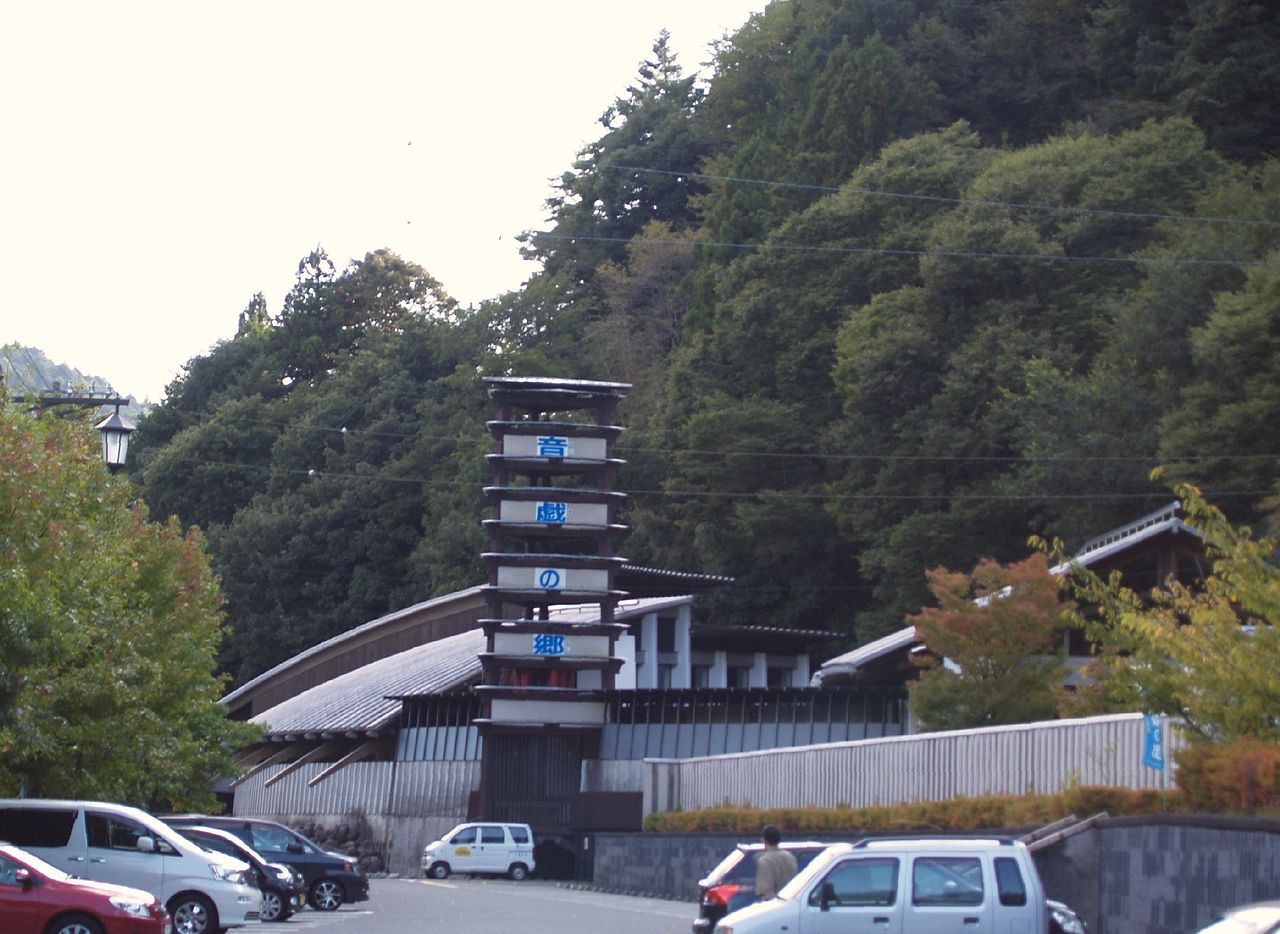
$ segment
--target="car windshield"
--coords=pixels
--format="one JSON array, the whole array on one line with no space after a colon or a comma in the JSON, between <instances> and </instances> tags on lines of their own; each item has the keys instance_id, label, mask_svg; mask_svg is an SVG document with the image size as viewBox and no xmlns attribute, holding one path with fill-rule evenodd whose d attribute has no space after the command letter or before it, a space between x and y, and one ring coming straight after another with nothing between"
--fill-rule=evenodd
<instances>
[{"instance_id":1,"label":"car windshield","mask_svg":"<svg viewBox=\"0 0 1280 934\"><path fill-rule=\"evenodd\" d=\"M32 869L43 875L59 881L63 881L73 878L71 875L55 867L36 856L25 851L12 854Z\"/></svg>"},{"instance_id":2,"label":"car windshield","mask_svg":"<svg viewBox=\"0 0 1280 934\"><path fill-rule=\"evenodd\" d=\"M822 872L837 856L848 851L829 848L818 855L802 869L777 893L776 897L783 900L789 900L794 898L803 890L807 883L814 875Z\"/></svg>"},{"instance_id":3,"label":"car windshield","mask_svg":"<svg viewBox=\"0 0 1280 934\"><path fill-rule=\"evenodd\" d=\"M250 827L253 840L253 849L260 853L287 853L291 844L301 848L298 852L311 853L319 852L319 848L296 832L283 827L268 825L251 824Z\"/></svg>"},{"instance_id":4,"label":"car windshield","mask_svg":"<svg viewBox=\"0 0 1280 934\"><path fill-rule=\"evenodd\" d=\"M211 851L260 864L267 861L253 849L232 835L220 833L204 828L196 829L185 835L205 849Z\"/></svg>"}]
</instances>

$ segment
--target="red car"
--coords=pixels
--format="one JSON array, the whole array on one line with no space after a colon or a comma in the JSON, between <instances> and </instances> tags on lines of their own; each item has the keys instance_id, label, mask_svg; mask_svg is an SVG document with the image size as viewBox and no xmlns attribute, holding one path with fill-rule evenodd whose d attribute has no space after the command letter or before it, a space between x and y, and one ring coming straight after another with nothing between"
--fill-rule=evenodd
<instances>
[{"instance_id":1,"label":"red car","mask_svg":"<svg viewBox=\"0 0 1280 934\"><path fill-rule=\"evenodd\" d=\"M165 934L170 920L165 906L154 896L138 889L77 879L16 847L0 844L0 930L7 934Z\"/></svg>"}]
</instances>

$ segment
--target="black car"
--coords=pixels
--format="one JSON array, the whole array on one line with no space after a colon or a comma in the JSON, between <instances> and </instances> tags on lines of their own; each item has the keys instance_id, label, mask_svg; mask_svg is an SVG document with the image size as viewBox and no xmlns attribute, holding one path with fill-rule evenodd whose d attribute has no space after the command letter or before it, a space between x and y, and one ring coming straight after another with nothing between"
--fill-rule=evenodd
<instances>
[{"instance_id":1,"label":"black car","mask_svg":"<svg viewBox=\"0 0 1280 934\"><path fill-rule=\"evenodd\" d=\"M764 848L762 843L740 844L717 865L706 878L700 880L699 915L692 925L693 934L710 934L717 922L727 914L756 901L755 891L756 861ZM813 858L824 851L831 844L811 841L801 842L783 841L780 847L794 854L799 869L803 869Z\"/></svg>"},{"instance_id":2,"label":"black car","mask_svg":"<svg viewBox=\"0 0 1280 934\"><path fill-rule=\"evenodd\" d=\"M353 857L326 851L301 834L282 824L264 819L221 816L182 815L161 818L176 828L200 826L224 829L244 841L268 861L282 863L298 871L304 878L308 902L313 908L324 911L334 911L343 903L368 900L368 878Z\"/></svg>"},{"instance_id":3,"label":"black car","mask_svg":"<svg viewBox=\"0 0 1280 934\"><path fill-rule=\"evenodd\" d=\"M221 828L197 826L174 828L185 837L204 849L228 855L248 863L252 868L263 897L260 920L266 922L283 922L305 904L306 887L302 876L290 867L279 863L269 863L240 838Z\"/></svg>"}]
</instances>

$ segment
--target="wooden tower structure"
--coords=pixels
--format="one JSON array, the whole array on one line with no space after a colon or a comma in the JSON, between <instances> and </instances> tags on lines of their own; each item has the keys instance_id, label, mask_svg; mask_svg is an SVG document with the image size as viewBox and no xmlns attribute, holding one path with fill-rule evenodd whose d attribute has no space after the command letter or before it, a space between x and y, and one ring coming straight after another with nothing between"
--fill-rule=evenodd
<instances>
[{"instance_id":1,"label":"wooden tower structure","mask_svg":"<svg viewBox=\"0 0 1280 934\"><path fill-rule=\"evenodd\" d=\"M613 621L617 604L626 594L616 588L616 575L624 561L614 550L625 528L615 520L626 495L614 490L621 461L613 457L613 445L623 429L612 423L616 408L630 388L629 384L547 378L490 377L485 379L497 416L487 424L496 442L490 461L492 484L485 489L491 512L484 524L488 532L485 633L487 646L481 656L483 715L477 722L485 736L477 811L484 819L529 821L541 833L569 832L574 825L582 760L596 758L606 710L605 698L623 661L617 654L617 640L627 627ZM598 618L588 622L559 622L551 618L550 607L560 604L598 604Z\"/></svg>"}]
</instances>

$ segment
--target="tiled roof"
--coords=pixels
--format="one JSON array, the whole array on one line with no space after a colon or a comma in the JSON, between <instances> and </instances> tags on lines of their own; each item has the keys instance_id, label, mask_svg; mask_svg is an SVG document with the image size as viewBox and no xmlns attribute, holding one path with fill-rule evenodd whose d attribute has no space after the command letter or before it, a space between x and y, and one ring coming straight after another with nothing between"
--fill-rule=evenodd
<instances>
[{"instance_id":1,"label":"tiled roof","mask_svg":"<svg viewBox=\"0 0 1280 934\"><path fill-rule=\"evenodd\" d=\"M479 586L441 596L390 613L341 633L293 656L228 693L220 702L231 707L243 696L283 672L298 667L308 659L321 654L345 642L356 640L371 630L390 625L438 605L455 601L481 593Z\"/></svg>"},{"instance_id":2,"label":"tiled roof","mask_svg":"<svg viewBox=\"0 0 1280 934\"><path fill-rule=\"evenodd\" d=\"M1071 559L1050 568L1050 573L1060 576L1068 572L1073 565L1090 567L1115 554L1167 532L1184 532L1199 537L1198 531L1186 525L1179 516L1180 505L1177 501L1124 526L1119 527L1085 542ZM825 676L851 674L868 663L884 655L910 647L918 642L915 627L908 626L858 648L831 659L821 665L811 681L819 686ZM979 602L985 602L991 598L980 598Z\"/></svg>"},{"instance_id":3,"label":"tiled roof","mask_svg":"<svg viewBox=\"0 0 1280 934\"><path fill-rule=\"evenodd\" d=\"M477 678L482 671L478 655L484 650L486 640L482 629L476 629L434 641L376 661L309 689L253 717L252 722L265 725L269 735L314 733L368 732L384 728L398 717L401 706L400 696L441 693L458 688Z\"/></svg>"}]
</instances>

